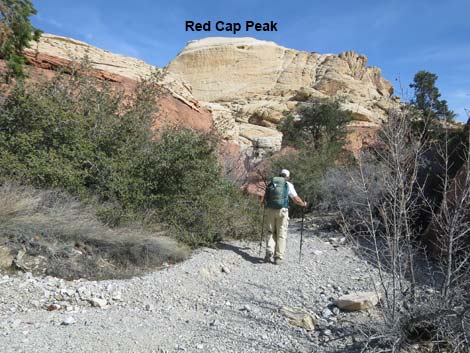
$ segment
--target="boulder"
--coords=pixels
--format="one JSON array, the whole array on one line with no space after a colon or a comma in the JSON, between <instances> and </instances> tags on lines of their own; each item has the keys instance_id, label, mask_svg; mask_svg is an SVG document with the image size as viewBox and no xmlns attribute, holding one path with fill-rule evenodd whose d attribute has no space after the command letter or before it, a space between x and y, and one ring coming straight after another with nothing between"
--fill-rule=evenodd
<instances>
[{"instance_id":1,"label":"boulder","mask_svg":"<svg viewBox=\"0 0 470 353\"><path fill-rule=\"evenodd\" d=\"M13 264L16 268L25 272L27 272L31 270L30 264L28 263L28 259L29 257L24 250L19 250L13 260Z\"/></svg>"},{"instance_id":2,"label":"boulder","mask_svg":"<svg viewBox=\"0 0 470 353\"><path fill-rule=\"evenodd\" d=\"M315 329L315 322L312 316L303 310L298 308L294 308L283 306L280 310L281 314L286 317L291 325L303 328L308 331L311 331Z\"/></svg>"},{"instance_id":3,"label":"boulder","mask_svg":"<svg viewBox=\"0 0 470 353\"><path fill-rule=\"evenodd\" d=\"M367 310L373 307L378 304L379 300L379 296L374 292L360 292L352 294L344 295L339 298L335 301L335 305L342 310L347 311L356 311Z\"/></svg>"},{"instance_id":4,"label":"boulder","mask_svg":"<svg viewBox=\"0 0 470 353\"><path fill-rule=\"evenodd\" d=\"M72 317L66 317L61 323L61 325L68 326L73 324L77 321Z\"/></svg>"},{"instance_id":5,"label":"boulder","mask_svg":"<svg viewBox=\"0 0 470 353\"><path fill-rule=\"evenodd\" d=\"M281 146L282 138L282 133L271 129L256 125L250 124L240 124L240 136L241 136L253 142L256 146L274 150L279 150Z\"/></svg>"}]
</instances>

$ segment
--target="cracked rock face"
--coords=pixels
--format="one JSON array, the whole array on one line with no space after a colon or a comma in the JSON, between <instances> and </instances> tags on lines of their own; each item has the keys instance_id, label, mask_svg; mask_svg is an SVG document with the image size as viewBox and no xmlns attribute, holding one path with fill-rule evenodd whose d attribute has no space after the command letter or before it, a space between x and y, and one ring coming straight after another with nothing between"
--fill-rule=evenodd
<instances>
[{"instance_id":1,"label":"cracked rock face","mask_svg":"<svg viewBox=\"0 0 470 353\"><path fill-rule=\"evenodd\" d=\"M387 109L400 106L398 100L392 96L393 90L391 83L383 78L379 68L367 67L367 58L352 51L345 52L338 55L308 52L285 48L273 42L259 40L252 38L233 38L212 37L190 42L164 70L166 75L160 83L170 94L162 100L164 114L179 124L207 131L214 127L224 139L234 142L251 158L256 159L270 152L279 150L283 136L275 129L285 112L294 111L297 104L312 99L338 99L344 109L352 111L355 120L349 128L350 136L349 149L356 151L373 139L375 132L385 118ZM28 62L38 68L46 71L82 60L86 57L100 77L125 86L162 70L141 60L113 53L73 39L44 33L39 41L26 51Z\"/></svg>"},{"instance_id":2,"label":"cracked rock face","mask_svg":"<svg viewBox=\"0 0 470 353\"><path fill-rule=\"evenodd\" d=\"M162 69L149 64L141 60L107 51L77 40L52 34L42 34L39 42L32 43L31 48L26 50L26 54L30 62L37 66L46 66L43 68L48 68L56 62L62 60L66 65L68 61L77 62L87 59L89 63L94 69L103 71L117 76L117 78L122 77L136 81L140 79L148 78L153 74L162 72ZM174 97L182 101L193 109L197 110L200 106L199 102L192 97L189 86L181 80L178 80L170 74L166 74L162 83L171 93Z\"/></svg>"},{"instance_id":3,"label":"cracked rock face","mask_svg":"<svg viewBox=\"0 0 470 353\"><path fill-rule=\"evenodd\" d=\"M253 38L222 38L212 37L190 42L168 66L168 70L191 85L194 97L199 100L225 102L240 99L258 99L262 96L282 98L286 99L295 98L294 94L301 89L308 89L311 96L326 97L344 96L344 103L354 103L377 114L369 118L380 120L380 107L375 103L380 102L386 106L393 93L393 87L390 82L381 77L380 69L373 67L367 67L367 58L352 51L345 52L338 55L313 53L285 48L273 42L257 40Z\"/></svg>"},{"instance_id":4,"label":"cracked rock face","mask_svg":"<svg viewBox=\"0 0 470 353\"><path fill-rule=\"evenodd\" d=\"M273 131L270 139L274 143L268 148L276 148L278 135L275 129L285 111L292 111L297 103L314 98L324 99L331 98L340 100L342 108L352 111L357 122L366 122L374 130L386 117L386 111L391 108L398 107L399 103L393 96L393 85L382 77L380 69L373 67L367 67L367 57L352 51L345 52L338 55L313 53L285 48L273 42L259 40L252 38L233 38L211 37L190 42L168 66L167 70L176 77L188 83L195 98L207 102L214 102L225 107L232 112L233 120L243 125L243 130L247 132L248 124L257 125L269 128ZM258 128L253 127L251 143L256 146ZM247 134L240 134L242 144ZM267 131L262 130L264 139Z\"/></svg>"},{"instance_id":5,"label":"cracked rock face","mask_svg":"<svg viewBox=\"0 0 470 353\"><path fill-rule=\"evenodd\" d=\"M341 93L358 98L363 92L368 94L360 100L366 107L382 97L390 97L393 92L392 84L381 77L379 69L366 66L367 58L352 51L346 52L339 55L313 53L285 48L273 42L257 40L253 38L222 38L212 37L190 42L168 66L168 70L187 81L191 85L193 94L198 100L211 101L231 101L238 98L253 98L257 95L277 96L281 97L305 87L311 88L314 94L332 96Z\"/></svg>"}]
</instances>

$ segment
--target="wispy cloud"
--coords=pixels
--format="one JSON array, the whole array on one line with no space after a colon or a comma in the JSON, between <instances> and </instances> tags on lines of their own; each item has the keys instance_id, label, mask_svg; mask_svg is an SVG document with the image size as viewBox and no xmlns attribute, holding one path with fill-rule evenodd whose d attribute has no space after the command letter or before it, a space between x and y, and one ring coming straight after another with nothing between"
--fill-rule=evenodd
<instances>
[{"instance_id":1,"label":"wispy cloud","mask_svg":"<svg viewBox=\"0 0 470 353\"><path fill-rule=\"evenodd\" d=\"M469 101L470 103L470 88L467 90L458 90L451 92L447 95L450 95L448 96L454 99L465 99Z\"/></svg>"},{"instance_id":2,"label":"wispy cloud","mask_svg":"<svg viewBox=\"0 0 470 353\"><path fill-rule=\"evenodd\" d=\"M71 36L77 39L83 40L93 45L116 53L135 57L139 57L141 53L137 46L123 39L122 35L115 32L111 27L111 22L108 22L105 13L93 4L75 3L69 11L69 13L65 13L61 10L58 15L65 17L67 20L63 24L53 19L38 15L37 20L41 23L46 24L53 28L66 32L66 35Z\"/></svg>"},{"instance_id":3,"label":"wispy cloud","mask_svg":"<svg viewBox=\"0 0 470 353\"><path fill-rule=\"evenodd\" d=\"M418 63L435 62L440 62L457 61L461 62L466 61L466 66L470 60L470 45L466 44L457 44L447 45L444 43L442 43L438 46L434 46L430 48L429 47L410 52L406 55L403 55L396 60L400 63L405 64L420 62Z\"/></svg>"},{"instance_id":4,"label":"wispy cloud","mask_svg":"<svg viewBox=\"0 0 470 353\"><path fill-rule=\"evenodd\" d=\"M64 28L64 25L61 23L53 19L49 18L45 18L45 17L38 14L36 17L37 20L41 23L45 23L52 26L57 28L60 29Z\"/></svg>"}]
</instances>

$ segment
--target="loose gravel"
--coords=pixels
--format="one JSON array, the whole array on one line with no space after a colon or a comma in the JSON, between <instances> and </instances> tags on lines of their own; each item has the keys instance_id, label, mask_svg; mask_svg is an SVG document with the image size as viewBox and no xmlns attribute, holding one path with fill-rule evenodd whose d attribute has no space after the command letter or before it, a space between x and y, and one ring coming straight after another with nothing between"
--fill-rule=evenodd
<instances>
[{"instance_id":1,"label":"loose gravel","mask_svg":"<svg viewBox=\"0 0 470 353\"><path fill-rule=\"evenodd\" d=\"M253 242L232 241L221 244L219 249L199 249L186 261L143 276L125 280L90 281L84 280L68 281L51 277L33 277L30 273L16 274L0 274L0 352L225 352L319 352L354 351L352 347L357 338L353 325L369 320L373 312L343 313L331 303L342 294L372 290L375 269L358 256L337 234L318 232L313 224L304 231L303 256L299 264L300 221L291 219L285 262L281 265L263 263L259 254L259 243ZM303 309L316 320L316 328L312 331L290 325L288 321L278 310L284 306Z\"/></svg>"}]
</instances>

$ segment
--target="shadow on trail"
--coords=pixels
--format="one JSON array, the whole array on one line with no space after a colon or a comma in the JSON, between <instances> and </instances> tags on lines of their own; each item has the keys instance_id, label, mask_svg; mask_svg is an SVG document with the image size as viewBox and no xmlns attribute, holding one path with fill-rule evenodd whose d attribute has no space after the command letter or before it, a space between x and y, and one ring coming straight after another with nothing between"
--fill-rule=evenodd
<instances>
[{"instance_id":1,"label":"shadow on trail","mask_svg":"<svg viewBox=\"0 0 470 353\"><path fill-rule=\"evenodd\" d=\"M222 242L217 245L217 249L232 251L239 255L245 260L253 264L264 264L263 258L261 257L255 257L244 251L244 250L248 250L251 248L249 247L240 247L232 245L227 243Z\"/></svg>"}]
</instances>

